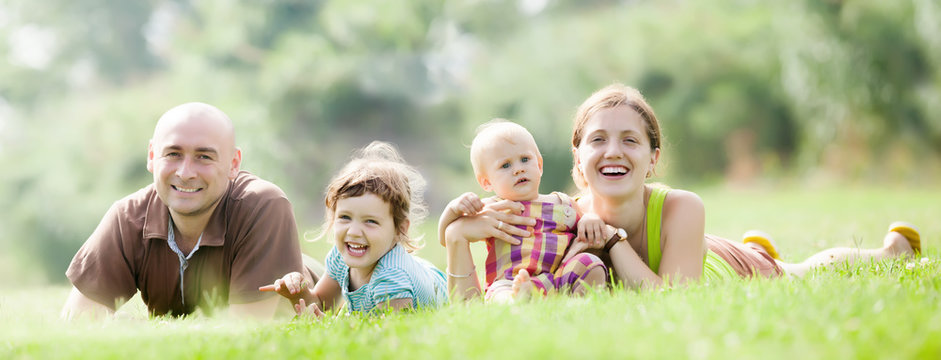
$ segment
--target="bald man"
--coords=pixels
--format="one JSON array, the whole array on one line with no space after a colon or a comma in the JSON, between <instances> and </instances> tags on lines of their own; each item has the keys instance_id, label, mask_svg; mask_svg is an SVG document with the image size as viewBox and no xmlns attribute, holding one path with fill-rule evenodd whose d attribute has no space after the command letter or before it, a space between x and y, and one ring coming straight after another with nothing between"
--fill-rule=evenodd
<instances>
[{"instance_id":1,"label":"bald man","mask_svg":"<svg viewBox=\"0 0 941 360\"><path fill-rule=\"evenodd\" d=\"M275 294L258 292L258 288L289 272L300 271L316 282L316 274L303 266L292 207L284 193L276 186L240 169L241 151L236 146L232 122L221 110L204 103L187 103L170 109L158 121L148 148L147 167L155 179L152 184L114 203L94 232L74 257L66 273L74 286L61 312L64 319L87 315L98 317L113 314L121 304L139 291L151 315L188 315L200 308L205 314L226 306L233 315L271 318L280 300Z\"/></svg>"}]
</instances>

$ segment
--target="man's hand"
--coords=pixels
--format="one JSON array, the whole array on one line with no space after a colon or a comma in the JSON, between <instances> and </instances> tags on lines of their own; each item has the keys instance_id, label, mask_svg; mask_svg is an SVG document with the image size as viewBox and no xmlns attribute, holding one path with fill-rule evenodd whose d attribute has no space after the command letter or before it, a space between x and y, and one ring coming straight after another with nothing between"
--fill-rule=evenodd
<instances>
[{"instance_id":1,"label":"man's hand","mask_svg":"<svg viewBox=\"0 0 941 360\"><path fill-rule=\"evenodd\" d=\"M72 320L83 317L87 317L93 319L101 319L112 315L114 311L108 307L89 298L80 292L77 288L73 287L64 305L60 315L61 319Z\"/></svg>"},{"instance_id":2,"label":"man's hand","mask_svg":"<svg viewBox=\"0 0 941 360\"><path fill-rule=\"evenodd\" d=\"M279 305L284 301L284 305L287 306L287 302L281 298L276 296L273 296L266 299L254 302L242 304L230 304L228 308L228 313L234 317L244 319L269 320L275 317Z\"/></svg>"}]
</instances>

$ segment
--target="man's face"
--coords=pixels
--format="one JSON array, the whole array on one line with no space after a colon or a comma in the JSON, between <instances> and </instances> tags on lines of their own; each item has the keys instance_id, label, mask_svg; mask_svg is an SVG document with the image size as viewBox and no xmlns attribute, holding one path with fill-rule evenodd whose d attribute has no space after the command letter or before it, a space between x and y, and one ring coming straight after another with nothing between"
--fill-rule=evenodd
<instances>
[{"instance_id":1,"label":"man's face","mask_svg":"<svg viewBox=\"0 0 941 360\"><path fill-rule=\"evenodd\" d=\"M187 218L209 216L227 189L229 180L234 179L238 172L241 158L240 153L234 146L234 137L230 126L225 126L227 119L223 122L205 112L182 114L168 119L162 118L151 141L148 157L148 170L153 173L155 186L159 197L168 207L176 222Z\"/></svg>"}]
</instances>

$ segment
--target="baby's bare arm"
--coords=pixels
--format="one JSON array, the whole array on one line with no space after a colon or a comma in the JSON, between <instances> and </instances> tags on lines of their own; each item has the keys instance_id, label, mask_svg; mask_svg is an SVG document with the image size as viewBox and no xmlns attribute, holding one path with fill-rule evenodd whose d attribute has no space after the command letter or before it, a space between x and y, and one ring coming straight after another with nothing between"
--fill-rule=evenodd
<instances>
[{"instance_id":1,"label":"baby's bare arm","mask_svg":"<svg viewBox=\"0 0 941 360\"><path fill-rule=\"evenodd\" d=\"M447 226L462 216L471 215L475 215L483 209L485 203L475 193L467 192L456 198L449 203L439 219L438 232L439 242L445 247L445 240L444 233Z\"/></svg>"}]
</instances>

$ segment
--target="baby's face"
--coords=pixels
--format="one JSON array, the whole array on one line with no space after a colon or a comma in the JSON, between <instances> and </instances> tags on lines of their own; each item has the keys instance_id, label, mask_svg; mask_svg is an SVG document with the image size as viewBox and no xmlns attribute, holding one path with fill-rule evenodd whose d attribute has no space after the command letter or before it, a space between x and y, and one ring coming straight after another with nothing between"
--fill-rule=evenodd
<instances>
[{"instance_id":1,"label":"baby's face","mask_svg":"<svg viewBox=\"0 0 941 360\"><path fill-rule=\"evenodd\" d=\"M492 191L501 198L514 201L535 200L539 194L539 186L542 173L542 160L535 145L525 142L519 142L515 144L507 142L502 142L484 153L481 163L482 174L478 174L478 181L486 191Z\"/></svg>"}]
</instances>

